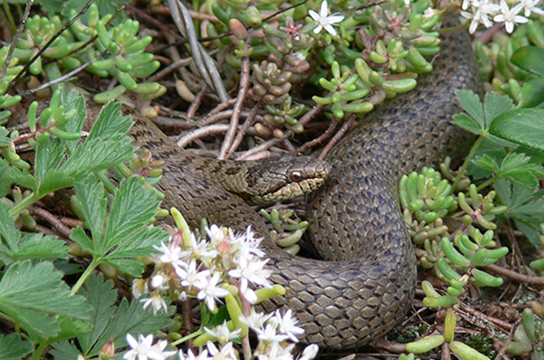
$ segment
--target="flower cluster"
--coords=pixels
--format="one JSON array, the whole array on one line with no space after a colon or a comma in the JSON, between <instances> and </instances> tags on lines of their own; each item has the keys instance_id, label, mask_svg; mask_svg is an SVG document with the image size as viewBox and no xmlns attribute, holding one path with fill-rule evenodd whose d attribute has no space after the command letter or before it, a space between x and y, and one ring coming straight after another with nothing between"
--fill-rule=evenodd
<instances>
[{"instance_id":1,"label":"flower cluster","mask_svg":"<svg viewBox=\"0 0 544 360\"><path fill-rule=\"evenodd\" d=\"M491 0L463 0L461 16L471 20L469 29L470 33L474 33L480 23L488 28L492 26L493 22L500 23L504 23L507 33L512 33L515 24L526 23L532 12L540 15L544 15L544 10L536 6L541 0L522 0L516 3L512 3L505 0L500 0L499 5Z\"/></svg>"},{"instance_id":2,"label":"flower cluster","mask_svg":"<svg viewBox=\"0 0 544 360\"><path fill-rule=\"evenodd\" d=\"M149 281L139 279L135 281L133 291L136 297L149 292L151 296L142 300L145 309L151 305L155 312L166 308L166 303L161 294L167 290L170 295L174 294L180 300L184 300L190 297L195 297L204 302L209 310L214 314L217 310L217 301L230 293L226 286L230 283L238 288L241 296L251 304L255 304L257 300L257 295L249 283L267 288L272 288L272 284L267 280L271 272L264 268L268 260L260 260L264 254L258 247L262 239L256 238L250 227L244 234L236 234L232 231L213 225L205 229L209 239L198 239L194 233L189 233L188 239L184 239L182 232L178 232L173 235L169 244L162 244L157 249L160 253L155 257L156 269Z\"/></svg>"},{"instance_id":3,"label":"flower cluster","mask_svg":"<svg viewBox=\"0 0 544 360\"><path fill-rule=\"evenodd\" d=\"M196 298L205 304L210 313L218 313L218 303L224 301L230 320L226 319L223 323L210 329L204 324L192 345L202 348L196 356L191 350L178 352L179 360L210 360L215 358L238 360L240 356L231 339L240 339L249 345L248 329L254 331L259 341L258 345L253 354L244 352L244 358L275 359L290 360L294 359L292 353L298 336L304 333L290 309L282 314L279 310L269 315L256 312L252 305L267 298L283 293L284 289L269 282L270 270L264 268L268 261L263 258L265 253L258 248L262 239L256 237L249 226L244 233L236 234L232 230L212 225L204 229L206 237L197 237L195 233L188 230L180 214L174 211L174 217L181 230L173 234L169 243L157 247L158 254L154 256L155 270L149 280L139 279L133 283L133 292L136 297L146 294L151 295L141 300L144 308L152 307L155 313L162 309L166 311L167 304L164 298L166 293L173 300L185 300L189 298ZM167 342L159 341L155 346L151 335L145 337L141 336L138 342L129 334L126 341L132 349L125 353L125 359L153 359L164 360L171 357L176 352L164 351ZM317 354L318 348L314 345L306 348L299 359L310 360Z\"/></svg>"}]
</instances>

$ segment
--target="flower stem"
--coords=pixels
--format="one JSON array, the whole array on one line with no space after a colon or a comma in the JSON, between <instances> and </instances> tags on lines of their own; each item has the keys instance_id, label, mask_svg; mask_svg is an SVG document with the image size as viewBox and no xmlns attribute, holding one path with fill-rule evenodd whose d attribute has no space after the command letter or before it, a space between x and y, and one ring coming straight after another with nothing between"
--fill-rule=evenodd
<instances>
[{"instance_id":1,"label":"flower stem","mask_svg":"<svg viewBox=\"0 0 544 360\"><path fill-rule=\"evenodd\" d=\"M94 270L99 265L100 261L95 258L94 257L91 263L73 287L71 292L70 295L71 296L75 295L84 283L86 280Z\"/></svg>"},{"instance_id":2,"label":"flower stem","mask_svg":"<svg viewBox=\"0 0 544 360\"><path fill-rule=\"evenodd\" d=\"M472 147L463 164L457 175L452 187L454 192L456 189L458 184L465 172L467 167L479 146L486 137L486 134L481 134L478 138Z\"/></svg>"}]
</instances>

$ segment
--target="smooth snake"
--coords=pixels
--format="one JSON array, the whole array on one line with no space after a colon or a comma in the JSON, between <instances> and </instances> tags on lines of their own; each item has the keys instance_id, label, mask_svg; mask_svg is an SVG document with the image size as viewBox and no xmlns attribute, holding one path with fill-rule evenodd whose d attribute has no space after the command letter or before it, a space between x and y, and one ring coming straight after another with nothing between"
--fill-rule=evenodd
<instances>
[{"instance_id":1,"label":"smooth snake","mask_svg":"<svg viewBox=\"0 0 544 360\"><path fill-rule=\"evenodd\" d=\"M326 159L332 166L332 171L325 185L309 197L307 208L311 236L324 261L291 256L273 245L264 220L239 197L226 192L210 179L214 179L217 162L196 157L180 149L149 121L137 113L132 114L135 125L130 133L138 146L151 150L154 156L165 160L164 175L159 187L165 194L164 207L176 206L193 226L199 226L201 219L244 231L249 224L257 233L265 238L264 245L273 274L270 280L287 288L287 294L267 301L262 305L268 312L280 307L288 307L295 313L305 330L303 341L328 348L343 349L358 347L384 335L404 319L415 293L416 277L416 257L400 211L396 186L401 175L419 169L425 165L435 164L463 140L464 135L449 122L460 109L453 92L458 89L481 91L477 67L467 34L459 32L443 36L440 55L434 59L432 73L419 77L416 89L399 96L373 112L337 144ZM329 172L325 165L318 164L318 172ZM299 173L296 164L287 174ZM240 165L225 162L233 169Z\"/></svg>"}]
</instances>

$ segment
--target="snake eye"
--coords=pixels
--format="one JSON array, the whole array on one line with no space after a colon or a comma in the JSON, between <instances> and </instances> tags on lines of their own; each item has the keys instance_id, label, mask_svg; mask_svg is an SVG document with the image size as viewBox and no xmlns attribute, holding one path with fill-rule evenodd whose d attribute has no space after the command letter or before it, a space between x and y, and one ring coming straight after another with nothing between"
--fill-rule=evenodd
<instances>
[{"instance_id":1,"label":"snake eye","mask_svg":"<svg viewBox=\"0 0 544 360\"><path fill-rule=\"evenodd\" d=\"M293 182L299 182L304 179L301 173L297 171L295 171L291 173L290 178Z\"/></svg>"}]
</instances>

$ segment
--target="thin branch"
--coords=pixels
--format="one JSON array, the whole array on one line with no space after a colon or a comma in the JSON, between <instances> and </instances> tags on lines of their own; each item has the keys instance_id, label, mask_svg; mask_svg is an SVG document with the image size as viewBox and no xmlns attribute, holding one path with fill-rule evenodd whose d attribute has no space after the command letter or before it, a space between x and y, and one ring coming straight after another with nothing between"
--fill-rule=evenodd
<instances>
[{"instance_id":1,"label":"thin branch","mask_svg":"<svg viewBox=\"0 0 544 360\"><path fill-rule=\"evenodd\" d=\"M242 141L249 127L255 123L256 117L258 111L260 107L260 101L251 111L249 115L246 119L233 142L226 156L227 158L231 157L238 147Z\"/></svg>"},{"instance_id":2,"label":"thin branch","mask_svg":"<svg viewBox=\"0 0 544 360\"><path fill-rule=\"evenodd\" d=\"M209 125L209 126L193 130L185 135L177 141L177 145L183 148L196 139L205 136L213 134L222 133L226 132L229 128L229 124L216 124L214 125Z\"/></svg>"},{"instance_id":3,"label":"thin branch","mask_svg":"<svg viewBox=\"0 0 544 360\"><path fill-rule=\"evenodd\" d=\"M234 112L231 118L229 130L227 132L223 141L218 159L226 159L228 153L231 148L237 128L238 128L240 116L249 88L250 82L250 61L249 56L243 56L242 60L240 80L240 87L234 108ZM246 46L250 47L251 37L250 35L246 41Z\"/></svg>"},{"instance_id":4,"label":"thin branch","mask_svg":"<svg viewBox=\"0 0 544 360\"><path fill-rule=\"evenodd\" d=\"M0 71L0 83L2 83L5 77L8 68L11 61L12 56L17 44L18 43L26 25L26 22L28 18L30 10L35 0L28 0L25 8L21 22L11 43L8 52L6 59Z\"/></svg>"},{"instance_id":5,"label":"thin branch","mask_svg":"<svg viewBox=\"0 0 544 360\"><path fill-rule=\"evenodd\" d=\"M544 285L544 277L537 277L529 276L510 270L504 268L494 264L486 266L486 269L490 270L495 273L509 278L516 281L530 284L535 285Z\"/></svg>"},{"instance_id":6,"label":"thin branch","mask_svg":"<svg viewBox=\"0 0 544 360\"><path fill-rule=\"evenodd\" d=\"M357 117L357 115L356 114L352 114L335 135L327 145L322 151L319 156L319 160L323 160L331 149L341 138L347 131L351 126Z\"/></svg>"}]
</instances>

